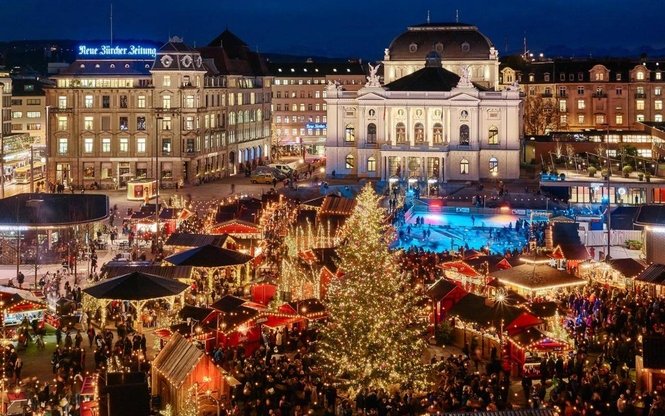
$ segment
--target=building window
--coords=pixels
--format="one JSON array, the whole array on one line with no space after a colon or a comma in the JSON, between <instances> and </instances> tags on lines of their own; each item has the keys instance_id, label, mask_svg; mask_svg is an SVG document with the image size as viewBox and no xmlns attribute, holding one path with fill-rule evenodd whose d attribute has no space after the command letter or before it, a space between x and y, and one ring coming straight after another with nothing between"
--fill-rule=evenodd
<instances>
[{"instance_id":1,"label":"building window","mask_svg":"<svg viewBox=\"0 0 665 416\"><path fill-rule=\"evenodd\" d=\"M19 111L13 111L12 114L12 118L15 119L22 118L23 116L23 112Z\"/></svg>"},{"instance_id":2,"label":"building window","mask_svg":"<svg viewBox=\"0 0 665 416\"><path fill-rule=\"evenodd\" d=\"M654 90L654 95L659 96L662 94L662 88L660 87L655 87Z\"/></svg>"},{"instance_id":3,"label":"building window","mask_svg":"<svg viewBox=\"0 0 665 416\"><path fill-rule=\"evenodd\" d=\"M146 130L146 120L145 116L137 116L137 130Z\"/></svg>"},{"instance_id":4,"label":"building window","mask_svg":"<svg viewBox=\"0 0 665 416\"><path fill-rule=\"evenodd\" d=\"M597 114L595 117L595 123L598 124L604 124L605 122L605 116L602 114Z\"/></svg>"},{"instance_id":5,"label":"building window","mask_svg":"<svg viewBox=\"0 0 665 416\"><path fill-rule=\"evenodd\" d=\"M102 152L105 153L109 153L111 150L111 139L109 138L102 138Z\"/></svg>"},{"instance_id":6,"label":"building window","mask_svg":"<svg viewBox=\"0 0 665 416\"><path fill-rule=\"evenodd\" d=\"M146 106L146 97L141 95L137 97L137 108L145 108Z\"/></svg>"},{"instance_id":7,"label":"building window","mask_svg":"<svg viewBox=\"0 0 665 416\"><path fill-rule=\"evenodd\" d=\"M463 174L468 174L469 172L469 161L466 159L462 159L460 163L460 173Z\"/></svg>"},{"instance_id":8,"label":"building window","mask_svg":"<svg viewBox=\"0 0 665 416\"><path fill-rule=\"evenodd\" d=\"M67 107L67 97L65 96L59 96L58 101L58 108L61 109L66 109Z\"/></svg>"},{"instance_id":9,"label":"building window","mask_svg":"<svg viewBox=\"0 0 665 416\"><path fill-rule=\"evenodd\" d=\"M615 91L616 95L622 95L622 87L616 87Z\"/></svg>"},{"instance_id":10,"label":"building window","mask_svg":"<svg viewBox=\"0 0 665 416\"><path fill-rule=\"evenodd\" d=\"M423 143L424 141L424 127L422 123L416 123L414 127L414 138L416 143Z\"/></svg>"},{"instance_id":11,"label":"building window","mask_svg":"<svg viewBox=\"0 0 665 416\"><path fill-rule=\"evenodd\" d=\"M396 129L396 142L399 143L405 143L406 141L406 129L404 123L399 123L397 124Z\"/></svg>"},{"instance_id":12,"label":"building window","mask_svg":"<svg viewBox=\"0 0 665 416\"><path fill-rule=\"evenodd\" d=\"M577 94L580 95L584 95L584 86L578 86L577 89Z\"/></svg>"},{"instance_id":13,"label":"building window","mask_svg":"<svg viewBox=\"0 0 665 416\"><path fill-rule=\"evenodd\" d=\"M367 171L370 172L375 172L376 170L376 161L375 157L371 156L367 159Z\"/></svg>"},{"instance_id":14,"label":"building window","mask_svg":"<svg viewBox=\"0 0 665 416\"><path fill-rule=\"evenodd\" d=\"M84 153L92 153L93 151L93 138L85 138L84 141Z\"/></svg>"},{"instance_id":15,"label":"building window","mask_svg":"<svg viewBox=\"0 0 665 416\"><path fill-rule=\"evenodd\" d=\"M187 116L185 120L185 130L194 130L194 117L192 116Z\"/></svg>"},{"instance_id":16,"label":"building window","mask_svg":"<svg viewBox=\"0 0 665 416\"><path fill-rule=\"evenodd\" d=\"M585 109L585 100L581 99L577 101L577 108L581 110Z\"/></svg>"},{"instance_id":17,"label":"building window","mask_svg":"<svg viewBox=\"0 0 665 416\"><path fill-rule=\"evenodd\" d=\"M93 108L93 96L91 95L86 95L84 99L84 107L87 108Z\"/></svg>"},{"instance_id":18,"label":"building window","mask_svg":"<svg viewBox=\"0 0 665 416\"><path fill-rule=\"evenodd\" d=\"M567 124L567 116L566 114L562 114L561 116L560 114L560 124L565 125Z\"/></svg>"},{"instance_id":19,"label":"building window","mask_svg":"<svg viewBox=\"0 0 665 416\"><path fill-rule=\"evenodd\" d=\"M64 155L68 153L68 139L66 138L59 138L58 141L58 152L59 154Z\"/></svg>"},{"instance_id":20,"label":"building window","mask_svg":"<svg viewBox=\"0 0 665 416\"><path fill-rule=\"evenodd\" d=\"M88 116L84 117L84 130L93 130L93 117L91 116Z\"/></svg>"},{"instance_id":21,"label":"building window","mask_svg":"<svg viewBox=\"0 0 665 416\"><path fill-rule=\"evenodd\" d=\"M585 122L585 115L581 114L579 114L578 117L578 124L584 124Z\"/></svg>"},{"instance_id":22,"label":"building window","mask_svg":"<svg viewBox=\"0 0 665 416\"><path fill-rule=\"evenodd\" d=\"M63 131L67 130L68 125L67 120L68 122L67 117L58 117L58 126L57 124L58 131Z\"/></svg>"},{"instance_id":23,"label":"building window","mask_svg":"<svg viewBox=\"0 0 665 416\"><path fill-rule=\"evenodd\" d=\"M663 104L662 100L655 100L654 105L654 109L657 110L662 110L663 108Z\"/></svg>"},{"instance_id":24,"label":"building window","mask_svg":"<svg viewBox=\"0 0 665 416\"><path fill-rule=\"evenodd\" d=\"M129 151L129 147L128 140L127 138L120 138L119 141L119 151L122 152L127 152Z\"/></svg>"},{"instance_id":25,"label":"building window","mask_svg":"<svg viewBox=\"0 0 665 416\"><path fill-rule=\"evenodd\" d=\"M495 126L491 126L489 130L488 140L488 144L493 145L497 145L499 144L498 135L498 128Z\"/></svg>"},{"instance_id":26,"label":"building window","mask_svg":"<svg viewBox=\"0 0 665 416\"><path fill-rule=\"evenodd\" d=\"M163 138L162 141L162 153L165 155L170 155L172 150L171 143L171 138Z\"/></svg>"},{"instance_id":27,"label":"building window","mask_svg":"<svg viewBox=\"0 0 665 416\"><path fill-rule=\"evenodd\" d=\"M662 114L656 114L654 120L656 122L661 122L663 121L663 117Z\"/></svg>"},{"instance_id":28,"label":"building window","mask_svg":"<svg viewBox=\"0 0 665 416\"><path fill-rule=\"evenodd\" d=\"M185 98L185 107L188 108L194 108L194 96L192 95L187 95Z\"/></svg>"},{"instance_id":29,"label":"building window","mask_svg":"<svg viewBox=\"0 0 665 416\"><path fill-rule=\"evenodd\" d=\"M617 114L615 117L615 124L620 125L624 124L623 123L623 115L621 114Z\"/></svg>"},{"instance_id":30,"label":"building window","mask_svg":"<svg viewBox=\"0 0 665 416\"><path fill-rule=\"evenodd\" d=\"M636 94L640 95L644 95L645 94L644 89L644 87L640 86L636 88Z\"/></svg>"},{"instance_id":31,"label":"building window","mask_svg":"<svg viewBox=\"0 0 665 416\"><path fill-rule=\"evenodd\" d=\"M119 128L121 131L125 131L129 129L128 121L128 117L119 117Z\"/></svg>"},{"instance_id":32,"label":"building window","mask_svg":"<svg viewBox=\"0 0 665 416\"><path fill-rule=\"evenodd\" d=\"M566 87L562 86L560 87L559 88L559 94L561 97L565 97L566 95ZM563 80L562 81L566 79L561 79ZM563 76L565 77L565 75Z\"/></svg>"},{"instance_id":33,"label":"building window","mask_svg":"<svg viewBox=\"0 0 665 416\"><path fill-rule=\"evenodd\" d=\"M567 110L567 101L562 99L562 100L559 101L559 111L562 112L566 112Z\"/></svg>"},{"instance_id":34,"label":"building window","mask_svg":"<svg viewBox=\"0 0 665 416\"><path fill-rule=\"evenodd\" d=\"M94 179L95 177L95 164L92 162L84 162L83 167L83 179Z\"/></svg>"},{"instance_id":35,"label":"building window","mask_svg":"<svg viewBox=\"0 0 665 416\"><path fill-rule=\"evenodd\" d=\"M354 156L350 154L348 154L345 159L345 168L348 169L353 169L354 167Z\"/></svg>"},{"instance_id":36,"label":"building window","mask_svg":"<svg viewBox=\"0 0 665 416\"><path fill-rule=\"evenodd\" d=\"M640 71L638 71L636 75L637 80L644 80L645 78L645 76L644 72Z\"/></svg>"},{"instance_id":37,"label":"building window","mask_svg":"<svg viewBox=\"0 0 665 416\"><path fill-rule=\"evenodd\" d=\"M640 157L647 158L652 158L653 156L652 149L639 149L637 150L639 158Z\"/></svg>"},{"instance_id":38,"label":"building window","mask_svg":"<svg viewBox=\"0 0 665 416\"><path fill-rule=\"evenodd\" d=\"M170 109L171 107L171 96L170 96L167 95L162 97L163 104L163 108L166 109Z\"/></svg>"},{"instance_id":39,"label":"building window","mask_svg":"<svg viewBox=\"0 0 665 416\"><path fill-rule=\"evenodd\" d=\"M102 108L108 109L109 107L110 109L110 96L106 95L102 96Z\"/></svg>"},{"instance_id":40,"label":"building window","mask_svg":"<svg viewBox=\"0 0 665 416\"><path fill-rule=\"evenodd\" d=\"M169 75L165 75L163 78L163 87L170 87L171 85L171 79Z\"/></svg>"},{"instance_id":41,"label":"building window","mask_svg":"<svg viewBox=\"0 0 665 416\"><path fill-rule=\"evenodd\" d=\"M636 119L638 122L642 122L646 119L645 118L643 114L638 114L636 118Z\"/></svg>"},{"instance_id":42,"label":"building window","mask_svg":"<svg viewBox=\"0 0 665 416\"><path fill-rule=\"evenodd\" d=\"M464 124L460 126L459 140L459 144L462 145L468 146L469 144L469 126L465 124Z\"/></svg>"},{"instance_id":43,"label":"building window","mask_svg":"<svg viewBox=\"0 0 665 416\"><path fill-rule=\"evenodd\" d=\"M305 111L305 104L303 103L301 103L299 107L299 108L301 112Z\"/></svg>"},{"instance_id":44,"label":"building window","mask_svg":"<svg viewBox=\"0 0 665 416\"><path fill-rule=\"evenodd\" d=\"M165 130L171 130L172 126L171 121L171 117L168 117L164 116L162 122L162 129Z\"/></svg>"},{"instance_id":45,"label":"building window","mask_svg":"<svg viewBox=\"0 0 665 416\"><path fill-rule=\"evenodd\" d=\"M41 116L41 112L39 111L29 111L26 113L26 117L29 118L40 118Z\"/></svg>"},{"instance_id":46,"label":"building window","mask_svg":"<svg viewBox=\"0 0 665 416\"><path fill-rule=\"evenodd\" d=\"M370 123L367 127L367 143L376 143L377 139L377 128L375 124L374 123Z\"/></svg>"},{"instance_id":47,"label":"building window","mask_svg":"<svg viewBox=\"0 0 665 416\"><path fill-rule=\"evenodd\" d=\"M441 123L435 123L433 127L433 142L436 143L443 143L443 127Z\"/></svg>"},{"instance_id":48,"label":"building window","mask_svg":"<svg viewBox=\"0 0 665 416\"><path fill-rule=\"evenodd\" d=\"M171 162L163 162L161 168L161 178L164 179L173 179L173 175L172 170L173 163Z\"/></svg>"},{"instance_id":49,"label":"building window","mask_svg":"<svg viewBox=\"0 0 665 416\"><path fill-rule=\"evenodd\" d=\"M345 128L345 142L355 142L355 138L354 127L352 124L347 124Z\"/></svg>"},{"instance_id":50,"label":"building window","mask_svg":"<svg viewBox=\"0 0 665 416\"><path fill-rule=\"evenodd\" d=\"M140 153L145 153L146 151L146 139L144 138L138 138L137 141L137 152Z\"/></svg>"},{"instance_id":51,"label":"building window","mask_svg":"<svg viewBox=\"0 0 665 416\"><path fill-rule=\"evenodd\" d=\"M107 180L112 178L113 176L112 163L104 162L101 165L101 172L100 172L102 180L107 179Z\"/></svg>"},{"instance_id":52,"label":"building window","mask_svg":"<svg viewBox=\"0 0 665 416\"><path fill-rule=\"evenodd\" d=\"M498 174L498 162L497 158L493 157L489 159L489 170L490 174L494 175Z\"/></svg>"},{"instance_id":53,"label":"building window","mask_svg":"<svg viewBox=\"0 0 665 416\"><path fill-rule=\"evenodd\" d=\"M636 103L636 109L639 110L644 110L645 106L645 101L643 100L637 100Z\"/></svg>"}]
</instances>

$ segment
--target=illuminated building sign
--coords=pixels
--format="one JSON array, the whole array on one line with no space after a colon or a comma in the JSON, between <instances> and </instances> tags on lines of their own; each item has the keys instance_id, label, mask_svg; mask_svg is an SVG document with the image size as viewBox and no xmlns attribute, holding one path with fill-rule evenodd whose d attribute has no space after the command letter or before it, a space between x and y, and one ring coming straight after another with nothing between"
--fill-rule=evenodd
<instances>
[{"instance_id":1,"label":"illuminated building sign","mask_svg":"<svg viewBox=\"0 0 665 416\"><path fill-rule=\"evenodd\" d=\"M306 126L307 129L326 129L327 127L327 123L307 123Z\"/></svg>"},{"instance_id":2,"label":"illuminated building sign","mask_svg":"<svg viewBox=\"0 0 665 416\"><path fill-rule=\"evenodd\" d=\"M78 56L99 57L105 56L112 57L122 57L126 56L135 57L155 57L157 50L156 48L143 47L139 45L131 45L127 47L123 47L106 45L102 45L98 47L89 47L85 45L80 45L78 48Z\"/></svg>"}]
</instances>

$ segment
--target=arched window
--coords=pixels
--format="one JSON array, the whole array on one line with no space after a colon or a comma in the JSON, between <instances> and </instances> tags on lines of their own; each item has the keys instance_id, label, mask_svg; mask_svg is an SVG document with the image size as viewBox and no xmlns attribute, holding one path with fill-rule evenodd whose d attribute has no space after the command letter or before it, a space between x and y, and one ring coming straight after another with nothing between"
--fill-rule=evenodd
<instances>
[{"instance_id":1,"label":"arched window","mask_svg":"<svg viewBox=\"0 0 665 416\"><path fill-rule=\"evenodd\" d=\"M246 123L249 123L250 121L249 115L249 111L247 110L245 110L244 113L244 119Z\"/></svg>"},{"instance_id":2,"label":"arched window","mask_svg":"<svg viewBox=\"0 0 665 416\"><path fill-rule=\"evenodd\" d=\"M345 142L355 142L355 135L354 126L351 124L347 124L345 128Z\"/></svg>"},{"instance_id":3,"label":"arched window","mask_svg":"<svg viewBox=\"0 0 665 416\"><path fill-rule=\"evenodd\" d=\"M469 126L463 123L460 127L459 140L459 144L462 145L469 145Z\"/></svg>"},{"instance_id":4,"label":"arched window","mask_svg":"<svg viewBox=\"0 0 665 416\"><path fill-rule=\"evenodd\" d=\"M405 143L406 141L406 131L404 123L399 122L396 126L396 143Z\"/></svg>"},{"instance_id":5,"label":"arched window","mask_svg":"<svg viewBox=\"0 0 665 416\"><path fill-rule=\"evenodd\" d=\"M469 161L466 159L462 159L460 163L460 173L463 174L468 174L469 172Z\"/></svg>"},{"instance_id":6,"label":"arched window","mask_svg":"<svg viewBox=\"0 0 665 416\"><path fill-rule=\"evenodd\" d=\"M238 124L242 124L244 121L243 117L243 113L242 111L238 111Z\"/></svg>"},{"instance_id":7,"label":"arched window","mask_svg":"<svg viewBox=\"0 0 665 416\"><path fill-rule=\"evenodd\" d=\"M414 127L414 138L416 143L423 143L424 141L424 127L422 123L416 123Z\"/></svg>"},{"instance_id":8,"label":"arched window","mask_svg":"<svg viewBox=\"0 0 665 416\"><path fill-rule=\"evenodd\" d=\"M492 145L496 145L499 144L498 135L498 128L495 126L491 126L489 129L488 140L488 144Z\"/></svg>"},{"instance_id":9,"label":"arched window","mask_svg":"<svg viewBox=\"0 0 665 416\"><path fill-rule=\"evenodd\" d=\"M261 109L257 109L256 114L257 120L261 121L262 120L261 116L262 118L262 111Z\"/></svg>"},{"instance_id":10,"label":"arched window","mask_svg":"<svg viewBox=\"0 0 665 416\"><path fill-rule=\"evenodd\" d=\"M236 114L235 112L231 112L230 114L229 112L229 124L231 125L235 125L236 123Z\"/></svg>"},{"instance_id":11,"label":"arched window","mask_svg":"<svg viewBox=\"0 0 665 416\"><path fill-rule=\"evenodd\" d=\"M348 169L353 169L354 167L354 157L352 154L348 154L345 159L345 168Z\"/></svg>"},{"instance_id":12,"label":"arched window","mask_svg":"<svg viewBox=\"0 0 665 416\"><path fill-rule=\"evenodd\" d=\"M367 171L370 172L375 172L376 170L376 161L375 157L371 156L367 159Z\"/></svg>"},{"instance_id":13,"label":"arched window","mask_svg":"<svg viewBox=\"0 0 665 416\"><path fill-rule=\"evenodd\" d=\"M489 159L489 170L490 174L494 175L498 174L498 162L497 158L493 157Z\"/></svg>"},{"instance_id":14,"label":"arched window","mask_svg":"<svg viewBox=\"0 0 665 416\"><path fill-rule=\"evenodd\" d=\"M367 125L367 143L376 143L377 139L377 128L375 124L371 123Z\"/></svg>"},{"instance_id":15,"label":"arched window","mask_svg":"<svg viewBox=\"0 0 665 416\"><path fill-rule=\"evenodd\" d=\"M433 127L433 142L438 144L443 143L443 127L441 123L435 123Z\"/></svg>"}]
</instances>

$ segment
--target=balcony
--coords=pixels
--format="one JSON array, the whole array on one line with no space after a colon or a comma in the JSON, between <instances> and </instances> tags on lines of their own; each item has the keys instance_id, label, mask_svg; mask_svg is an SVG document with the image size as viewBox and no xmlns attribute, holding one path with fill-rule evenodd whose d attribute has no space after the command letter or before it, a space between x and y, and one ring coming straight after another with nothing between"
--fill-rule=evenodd
<instances>
[{"instance_id":1,"label":"balcony","mask_svg":"<svg viewBox=\"0 0 665 416\"><path fill-rule=\"evenodd\" d=\"M162 151L160 156L169 157L173 155L173 153L169 151Z\"/></svg>"},{"instance_id":2,"label":"balcony","mask_svg":"<svg viewBox=\"0 0 665 416\"><path fill-rule=\"evenodd\" d=\"M636 93L635 96L635 98L640 98L642 99L646 98L646 94L644 93Z\"/></svg>"},{"instance_id":3,"label":"balcony","mask_svg":"<svg viewBox=\"0 0 665 416\"><path fill-rule=\"evenodd\" d=\"M60 114L67 113L71 113L73 112L73 108L67 107L49 107L50 110L49 111L53 113Z\"/></svg>"},{"instance_id":4,"label":"balcony","mask_svg":"<svg viewBox=\"0 0 665 416\"><path fill-rule=\"evenodd\" d=\"M551 98L553 97L552 93L542 93L541 96L543 98Z\"/></svg>"},{"instance_id":5,"label":"balcony","mask_svg":"<svg viewBox=\"0 0 665 416\"><path fill-rule=\"evenodd\" d=\"M566 91L560 91L559 93L559 97L562 98L566 98L568 95Z\"/></svg>"},{"instance_id":6,"label":"balcony","mask_svg":"<svg viewBox=\"0 0 665 416\"><path fill-rule=\"evenodd\" d=\"M377 142L366 142L363 147L363 148L374 149L378 148L379 147Z\"/></svg>"},{"instance_id":7,"label":"balcony","mask_svg":"<svg viewBox=\"0 0 665 416\"><path fill-rule=\"evenodd\" d=\"M183 82L181 85L182 88L193 89L194 89L197 87L190 82Z\"/></svg>"},{"instance_id":8,"label":"balcony","mask_svg":"<svg viewBox=\"0 0 665 416\"><path fill-rule=\"evenodd\" d=\"M607 98L608 95L605 93L599 92L597 92L593 94L593 97L596 98L600 99L603 98Z\"/></svg>"}]
</instances>

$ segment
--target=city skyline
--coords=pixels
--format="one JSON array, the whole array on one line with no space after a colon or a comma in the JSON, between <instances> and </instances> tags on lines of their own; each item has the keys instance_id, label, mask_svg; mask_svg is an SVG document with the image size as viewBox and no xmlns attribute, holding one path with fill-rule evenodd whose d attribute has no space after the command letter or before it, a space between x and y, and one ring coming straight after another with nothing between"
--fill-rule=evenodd
<instances>
[{"instance_id":1,"label":"city skyline","mask_svg":"<svg viewBox=\"0 0 665 416\"><path fill-rule=\"evenodd\" d=\"M254 0L244 3L222 4L199 0L184 4L179 2L145 0L141 7L150 15L138 12L129 0L113 0L113 37L117 39L152 39L165 42L169 36L180 36L190 45L205 46L226 27L245 41L253 51L278 53L357 57L380 60L384 48L408 26L425 23L429 14L430 22L462 22L474 25L493 42L502 56L523 51L525 35L528 49L535 53L560 45L564 48L599 50L609 55L615 49L619 56L644 46L655 49L664 47L657 15L642 12L646 9L659 7L656 0L642 0L630 6L614 1L604 2L602 11L593 3L548 3L520 1L508 9L501 4L484 0L456 5L417 0L405 6L382 10L383 4L375 0L359 3L344 0L310 3L298 0L277 3ZM0 39L6 41L26 39L78 39L83 40L111 38L111 1L83 3L73 0L64 0L58 8L45 13L37 13L44 2L36 0L4 4L5 13L14 17L0 28ZM630 31L630 38L625 37L626 32L612 28L640 28ZM381 16L381 25L373 25L375 16ZM552 16L565 16L558 20Z\"/></svg>"}]
</instances>

